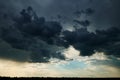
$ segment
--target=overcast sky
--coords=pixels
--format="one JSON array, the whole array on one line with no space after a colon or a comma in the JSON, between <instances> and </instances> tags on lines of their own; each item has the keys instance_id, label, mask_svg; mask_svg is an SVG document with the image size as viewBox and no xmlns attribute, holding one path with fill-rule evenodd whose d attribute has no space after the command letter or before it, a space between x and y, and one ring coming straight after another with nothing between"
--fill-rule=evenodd
<instances>
[{"instance_id":1,"label":"overcast sky","mask_svg":"<svg viewBox=\"0 0 120 80\"><path fill-rule=\"evenodd\" d=\"M71 0L60 0L62 1L56 0L35 0L33 1L29 0L25 1L27 0L21 0L23 1L17 0L18 1L13 0L7 1L7 2L6 4L6 0L2 0L0 4L1 4L1 11L6 12L10 11L9 12L9 13L18 12L22 9L28 6L32 6L35 10L39 16L46 16L47 18L56 17L57 15L61 15L65 17L64 19L68 21L71 21L73 19L74 15L73 13L77 10L85 9L87 8L91 8L95 10L95 11L94 15L93 15L89 17L86 17L90 19L93 24L94 27L96 28L96 27L100 28L104 28L108 26L114 26L119 25L119 18L120 20L119 12L120 14L119 5L119 0L106 0L102 1L96 0L75 0L77 1Z\"/></svg>"},{"instance_id":2,"label":"overcast sky","mask_svg":"<svg viewBox=\"0 0 120 80\"><path fill-rule=\"evenodd\" d=\"M49 76L52 77L120 77L120 39L120 5L120 0L0 0L0 76L9 76L14 77L12 76L35 77ZM27 9L28 6L31 6L38 16L38 17L42 21L38 23L34 21L26 23L21 17L20 13L23 9ZM76 25L77 27L79 29L76 29ZM44 22L43 17L45 20ZM61 36L62 34L63 38Z\"/></svg>"}]
</instances>

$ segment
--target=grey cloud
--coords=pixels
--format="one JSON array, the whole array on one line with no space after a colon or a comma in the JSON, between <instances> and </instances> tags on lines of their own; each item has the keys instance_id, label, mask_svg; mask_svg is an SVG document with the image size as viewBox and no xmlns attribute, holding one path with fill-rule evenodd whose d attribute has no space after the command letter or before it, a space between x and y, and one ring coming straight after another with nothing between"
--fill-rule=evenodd
<instances>
[{"instance_id":1,"label":"grey cloud","mask_svg":"<svg viewBox=\"0 0 120 80\"><path fill-rule=\"evenodd\" d=\"M14 60L15 61L24 62L29 61L30 57L30 55L31 53L27 51L13 48L12 47L11 45L0 39L0 58L5 59Z\"/></svg>"},{"instance_id":2,"label":"grey cloud","mask_svg":"<svg viewBox=\"0 0 120 80\"><path fill-rule=\"evenodd\" d=\"M0 0L0 23L1 25L0 30L0 35L2 39L8 43L14 48L30 51L32 51L31 57L33 60L33 62L46 62L52 57L58 58L61 59L65 59L63 55L60 54L62 53L56 53L56 51L59 50L58 47L59 46L69 47L69 45L73 45L76 49L80 50L83 56L87 56L93 54L94 50L101 51L102 51L109 55L113 55L119 57L119 54L118 54L120 46L119 42L120 40L119 18L119 1L117 0L116 1L110 0L98 1L100 0L90 0L92 1L86 0L50 0L52 1L46 0L30 0L26 1L26 0L21 1L21 0L16 1L12 0L6 2L2 0L1 2ZM89 21L92 23L88 24L84 23L84 20L80 20L82 21L82 25L88 26L91 30L96 32L96 35L95 33L91 33L85 29L79 29L75 31L71 32L69 31L65 31L62 34L62 30L62 29L67 26L61 26L61 24L52 19L51 20L51 16L55 16L61 14L59 15L63 16L62 21L66 21L69 24L73 25L73 21L75 17L74 12L83 10L84 14L92 14L94 15L87 16L86 15L84 19ZM19 12L23 9L27 7L28 6L32 6L38 15L39 18L38 19L31 22L26 23L23 18L19 15ZM16 23L13 25L8 25L9 21ZM54 45L59 45L56 48L58 50L54 50L55 48L51 48ZM9 19L4 20L3 17L5 18L8 16L10 20L6 21ZM62 38L60 37L61 33L64 37ZM41 47L41 45L46 45L45 47ZM106 30L99 30L101 29L108 29ZM15 20L11 20L11 17ZM40 16L46 16L44 17L39 17ZM109 27L114 26L111 28ZM43 40L44 44L42 42ZM94 30L97 29L96 31Z\"/></svg>"},{"instance_id":3,"label":"grey cloud","mask_svg":"<svg viewBox=\"0 0 120 80\"><path fill-rule=\"evenodd\" d=\"M113 55L119 57L120 57L119 52L120 44L116 44L119 43L120 39L120 29L115 27L112 27L112 28L105 30L97 30L95 35L95 33L92 33L88 32L86 28L78 29L77 30L72 32L68 31L66 31L62 34L66 35L63 37L69 44L74 46L77 50L80 50L81 54L81 55L85 56L90 55L92 55L95 51L104 52L108 55Z\"/></svg>"},{"instance_id":4,"label":"grey cloud","mask_svg":"<svg viewBox=\"0 0 120 80\"><path fill-rule=\"evenodd\" d=\"M117 60L115 56L114 58L111 56L107 57L110 59L108 60L95 60L91 63L94 65L105 65L118 68L119 70L120 66L120 60Z\"/></svg>"},{"instance_id":5,"label":"grey cloud","mask_svg":"<svg viewBox=\"0 0 120 80\"><path fill-rule=\"evenodd\" d=\"M5 41L10 44L12 48L28 51L32 52L28 55L31 61L34 62L49 62L49 59L52 58L57 58L63 60L65 59L64 55L60 54L62 53L57 53L58 49L59 50L58 46L54 46L54 42L57 37L59 37L60 33L61 33L62 27L59 22L53 21L46 21L44 17L37 17L35 14L31 15L30 12L24 12L21 14L13 20L14 24L10 26L9 25L1 26L0 29L1 30L0 32L1 36L0 37ZM13 58L14 59L15 55L17 58L17 51L16 54L12 56L12 54L8 54L4 55L5 56L9 59L9 58ZM22 60L21 56L22 57L24 53L22 53L19 55L21 59ZM32 9L29 10L33 13ZM34 17L34 20L32 20L32 17ZM26 8L25 10L27 11ZM2 55L2 53L0 54Z\"/></svg>"}]
</instances>

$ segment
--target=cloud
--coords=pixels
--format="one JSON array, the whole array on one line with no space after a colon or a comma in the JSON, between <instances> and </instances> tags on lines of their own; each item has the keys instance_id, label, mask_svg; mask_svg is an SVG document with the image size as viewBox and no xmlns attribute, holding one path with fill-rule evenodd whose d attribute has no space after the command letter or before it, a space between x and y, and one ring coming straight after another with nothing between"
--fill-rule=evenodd
<instances>
[{"instance_id":1,"label":"cloud","mask_svg":"<svg viewBox=\"0 0 120 80\"><path fill-rule=\"evenodd\" d=\"M80 52L74 49L73 46L70 46L70 47L62 52L65 56L65 57L69 59L73 59L79 56L80 54Z\"/></svg>"},{"instance_id":2,"label":"cloud","mask_svg":"<svg viewBox=\"0 0 120 80\"><path fill-rule=\"evenodd\" d=\"M112 56L108 56L108 59L102 61L98 60L97 60L93 62L92 63L92 64L97 65L105 65L118 68L119 70L120 64L120 60L116 59L116 57Z\"/></svg>"},{"instance_id":3,"label":"cloud","mask_svg":"<svg viewBox=\"0 0 120 80\"><path fill-rule=\"evenodd\" d=\"M97 53L91 56L86 57L80 56L79 56L78 52L80 51L75 50L72 46L66 51L62 53L71 52L70 54L75 54L70 56L65 56L70 59L74 58L73 59L73 60L60 61L59 59L55 58L53 59L52 57L49 63L36 63L22 62L18 62L11 60L4 59L0 59L0 76L19 77L93 77L103 77L107 78L112 77L119 77L119 66L114 64L115 60L114 61L107 56L103 54L99 53ZM112 58L116 59L117 58L111 57ZM21 53L18 54L21 55ZM13 54L12 56L14 57ZM115 66L110 66L113 65ZM17 56L16 58L18 58ZM107 63L106 61L107 59ZM5 47L5 44L4 45Z\"/></svg>"},{"instance_id":4,"label":"cloud","mask_svg":"<svg viewBox=\"0 0 120 80\"><path fill-rule=\"evenodd\" d=\"M0 40L0 58L2 59L13 60L14 61L25 62L29 61L30 57L30 52L28 51L18 49L12 48L12 46L4 41L2 40Z\"/></svg>"},{"instance_id":5,"label":"cloud","mask_svg":"<svg viewBox=\"0 0 120 80\"><path fill-rule=\"evenodd\" d=\"M82 28L71 32L72 31L65 31L63 32L64 36L64 39L68 41L67 42L71 45L73 45L73 47L81 52L81 55L86 56L88 56L94 54L95 51L101 52L105 52L108 55L113 55L119 57L119 48L118 50L119 46L120 35L119 31L120 33L120 29L115 27L112 27L112 28L105 30L97 30L95 35L95 33L88 32L87 29Z\"/></svg>"},{"instance_id":6,"label":"cloud","mask_svg":"<svg viewBox=\"0 0 120 80\"><path fill-rule=\"evenodd\" d=\"M1 39L9 44L13 48L22 50L32 52L28 55L30 59L30 61L35 62L48 62L50 58L55 57L53 58L58 58L64 60L65 58L61 53L57 53L58 49L59 50L61 49L57 46L55 46L56 40L58 39L59 41L59 36L62 30L62 27L59 22L53 21L46 21L44 17L38 17L32 8L33 7L28 7L31 9L27 9L29 8L23 10L22 13L15 17L14 20L12 20L14 23L10 25L9 24L1 26L0 29L1 29L0 34ZM17 58L17 55L16 55L13 54L13 58L12 55L6 54L6 58L12 58L14 59L15 55ZM24 56L22 52L20 55L20 56ZM17 54L17 52L15 53ZM62 47L61 48L62 50ZM2 56L2 53L1 54ZM29 60L28 61L29 63Z\"/></svg>"},{"instance_id":7,"label":"cloud","mask_svg":"<svg viewBox=\"0 0 120 80\"><path fill-rule=\"evenodd\" d=\"M89 33L91 32L87 31L88 27L84 29L78 29L74 31L63 31L64 27L64 26L61 25L60 22L53 21L49 21L44 17L38 17L36 12L35 12L33 8L32 10L24 9L21 15L19 14L17 14L18 13L23 9L20 8L21 6L22 4L20 3L24 3L23 5L27 4L28 5L29 3L32 4L32 1L28 1L28 3L25 1L17 1L19 2L14 1L16 2L11 2L11 4L17 3L19 4L19 9L17 9L16 11L17 13L13 12L15 11L10 10L17 15L13 17L12 14L7 15L13 18L9 20L14 23L13 25L9 26L8 21L3 19L4 20L0 20L4 22L5 25L4 26L1 22L2 27L0 27L0 32L1 36L0 36L4 41L8 43L14 48L32 52L30 55L31 57L31 61L36 62L48 62L50 58L58 58L64 60L65 60L65 56L61 54L61 52L56 53L58 52L56 51L67 48L71 45L76 49L80 51L80 55L85 56L90 56L95 53L95 51L101 52L105 52L105 54L109 55L113 55L119 57L119 46L120 46L119 42L120 38L119 34L120 30L118 27L113 27L106 30L98 30L94 31L97 33ZM91 17L99 17L97 16L96 15L98 10L102 13L101 9L99 9L96 11L97 10L93 8L94 5L95 7L95 3L97 3L100 1L94 1L92 6L93 7L87 6L83 6L89 1L77 0L76 2L74 1L72 0L68 2L68 0L64 0L66 1L62 1L59 3L59 1L51 1L47 3L46 4L47 12L48 10L49 13L48 6L53 8L53 11L50 13L55 16L58 13L54 13L58 10L64 7L65 8L67 8L65 10L63 9L59 14L64 12L64 15L62 13L61 15L66 16L66 19L73 21L74 17L73 15L74 9L76 12L76 4L80 2L84 4L80 5L79 4L77 9L84 10L85 14L93 13L95 11L94 16ZM86 17L89 18L84 21L84 20L77 21L77 22L86 27L87 26L91 26L91 24L90 22L95 20L96 22L94 23L98 25L95 26L97 29L99 25L97 23L99 21L95 19ZM9 9L8 6L10 5L2 1L0 2L4 3L2 6L2 7L5 11ZM112 3L108 3L106 0L102 2L101 1L100 5L110 4ZM40 1L36 1L34 3L38 2ZM53 5L51 5L55 3L57 4ZM73 2L74 2L76 3L74 5ZM72 3L72 8L71 9L71 5ZM68 10L68 8L70 9L72 10ZM1 12L5 12L3 11L1 10ZM21 10L18 12L17 11L19 10ZM117 2L113 3L116 4L116 3ZM6 8L3 7L6 6ZM67 6L65 5L68 4ZM58 6L60 7L55 7ZM72 14L67 14L70 13ZM68 23L71 24L73 23ZM42 44L42 48L41 46Z\"/></svg>"},{"instance_id":8,"label":"cloud","mask_svg":"<svg viewBox=\"0 0 120 80\"><path fill-rule=\"evenodd\" d=\"M118 77L120 76L119 73L120 69L116 67L108 65L109 64L100 63L102 64L97 65L97 62L95 62L97 59L96 57L95 59L95 56L90 56L93 58L88 57L87 60L91 62L90 63L86 62L85 57L81 58L80 57L81 56L77 56L80 58L75 59L77 60L69 61L60 61L56 63L53 62L49 63L30 63L26 62L22 63L12 61L4 60L1 59L0 62L1 63L0 68L0 72L1 70L0 74L1 76L20 77L93 77L91 78L103 77L107 78L112 77ZM100 60L99 62L104 62L104 60ZM99 56L99 55L96 54L96 56ZM94 57L94 61L93 60ZM12 65L9 65L10 64Z\"/></svg>"},{"instance_id":9,"label":"cloud","mask_svg":"<svg viewBox=\"0 0 120 80\"><path fill-rule=\"evenodd\" d=\"M72 20L75 22L85 27L87 27L91 24L90 23L88 20L82 21L76 20Z\"/></svg>"},{"instance_id":10,"label":"cloud","mask_svg":"<svg viewBox=\"0 0 120 80\"><path fill-rule=\"evenodd\" d=\"M98 0L92 0L92 3L88 0L60 0L62 1L56 0L29 0L17 1L11 0L7 2L2 0L0 3L0 60L0 76L9 76L13 77L17 76L28 77L120 77L120 68L119 70L120 65L119 56L120 42L119 13L119 1L109 0L100 1ZM73 20L79 24L79 27L83 26L86 28L81 28L74 30L72 26L75 24ZM52 16L56 18L56 14L58 18L61 18L60 21L56 19L51 19ZM27 10L26 8L31 5L33 9ZM79 17L73 14L77 10L77 15L81 15ZM94 33L88 31L90 28ZM22 14L19 13L22 11ZM67 28L67 30L63 30Z\"/></svg>"}]
</instances>

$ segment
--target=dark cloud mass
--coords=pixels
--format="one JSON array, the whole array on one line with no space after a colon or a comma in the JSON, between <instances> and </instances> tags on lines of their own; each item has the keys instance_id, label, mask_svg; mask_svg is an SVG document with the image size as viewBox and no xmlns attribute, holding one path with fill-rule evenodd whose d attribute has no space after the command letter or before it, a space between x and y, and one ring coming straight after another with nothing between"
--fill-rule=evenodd
<instances>
[{"instance_id":1,"label":"dark cloud mass","mask_svg":"<svg viewBox=\"0 0 120 80\"><path fill-rule=\"evenodd\" d=\"M16 61L25 62L25 61L29 61L30 57L30 52L28 51L18 49L12 48L12 46L4 41L0 39L0 58L4 59L8 59Z\"/></svg>"},{"instance_id":2,"label":"dark cloud mass","mask_svg":"<svg viewBox=\"0 0 120 80\"><path fill-rule=\"evenodd\" d=\"M64 60L66 58L61 53L57 53L58 49L59 51L58 47L53 45L54 44L54 40L58 37L59 37L60 33L61 33L62 27L59 22L53 21L46 21L44 17L37 17L37 16L33 10L32 7L28 7L27 9L23 9L20 13L18 17L14 17L13 20L14 21L13 25L9 26L10 25L5 26L1 26L0 28L1 32L0 31L1 37L0 35L1 39L2 39L8 43L14 48L27 51L31 52L26 56L28 56L30 61L35 62L48 62L51 57L56 58ZM12 57L11 58L12 54L10 53L6 53L3 55L8 55L5 57L9 59L14 58L17 60L17 52L16 53L16 54L13 53L14 56ZM22 55L18 55L21 59L20 61L22 61L22 59L23 53L20 54ZM16 57L14 57L15 55ZM2 55L1 56L2 58Z\"/></svg>"},{"instance_id":3,"label":"dark cloud mass","mask_svg":"<svg viewBox=\"0 0 120 80\"><path fill-rule=\"evenodd\" d=\"M90 24L91 23L87 20L83 21L76 20L72 20L75 22L85 27L89 26Z\"/></svg>"},{"instance_id":4,"label":"dark cloud mass","mask_svg":"<svg viewBox=\"0 0 120 80\"><path fill-rule=\"evenodd\" d=\"M96 51L101 52L105 52L106 55L112 55L118 57L120 57L120 53L119 55L120 49L120 32L119 23L120 19L119 12L120 14L119 7L119 0L113 1L115 0L105 0L101 1L97 0L48 0L32 0L25 1L27 0L20 1L22 0L15 1L13 0L9 1L8 0L9 4L7 3L3 0L1 0L0 3L0 37L2 41L3 41L10 46L9 47L5 46L5 47L2 51L2 44L0 47L1 47L0 51L0 57L19 61L41 62L47 62L52 58L57 58L63 60L65 60L65 56L59 52L58 51L62 49L68 48L71 45L76 49L80 51L82 56L90 56L96 52ZM76 29L72 31L64 30L66 24L68 24L71 26L75 25L76 23L79 24L78 27L84 26L82 28L78 28L72 27ZM4 49L8 50L8 51L3 54L2 55ZM94 32L89 32L88 29L90 29ZM54 19L50 17L56 17L58 18ZM62 23L65 21L67 23ZM10 52L9 53L9 48L10 48ZM70 28L69 26L68 29Z\"/></svg>"},{"instance_id":5,"label":"dark cloud mass","mask_svg":"<svg viewBox=\"0 0 120 80\"><path fill-rule=\"evenodd\" d=\"M115 27L111 27L113 28L109 28L108 30L97 30L96 33L97 34L88 32L86 28L84 29L85 28L79 29L77 30L72 32L68 31L65 31L64 34L65 36L63 38L68 41L69 44L74 46L76 49L81 51L81 55L85 56L90 55L91 55L96 51L100 52L104 52L109 55L112 55L120 57L119 53L120 43L119 45L120 39L120 29Z\"/></svg>"}]
</instances>

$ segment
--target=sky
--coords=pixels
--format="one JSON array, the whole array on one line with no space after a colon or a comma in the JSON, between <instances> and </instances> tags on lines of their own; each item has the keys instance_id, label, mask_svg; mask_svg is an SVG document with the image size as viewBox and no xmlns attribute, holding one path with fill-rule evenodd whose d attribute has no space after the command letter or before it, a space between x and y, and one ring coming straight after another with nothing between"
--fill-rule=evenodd
<instances>
[{"instance_id":1,"label":"sky","mask_svg":"<svg viewBox=\"0 0 120 80\"><path fill-rule=\"evenodd\" d=\"M15 77L106 77L120 77L120 26L120 9L119 0L8 0L1 0L0 3L0 76Z\"/></svg>"}]
</instances>

